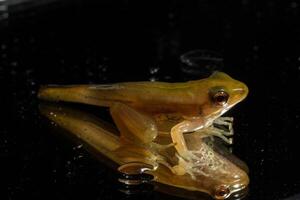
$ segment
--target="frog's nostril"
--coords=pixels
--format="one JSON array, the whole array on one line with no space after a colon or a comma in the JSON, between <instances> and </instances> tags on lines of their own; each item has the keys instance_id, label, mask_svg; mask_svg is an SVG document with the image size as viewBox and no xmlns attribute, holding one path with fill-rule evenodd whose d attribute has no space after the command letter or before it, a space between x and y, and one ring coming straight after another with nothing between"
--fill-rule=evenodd
<instances>
[{"instance_id":1,"label":"frog's nostril","mask_svg":"<svg viewBox=\"0 0 300 200\"><path fill-rule=\"evenodd\" d=\"M248 87L247 86L243 84L243 85L240 86L234 89L233 90L236 95L241 95L245 97L247 96L248 92Z\"/></svg>"}]
</instances>

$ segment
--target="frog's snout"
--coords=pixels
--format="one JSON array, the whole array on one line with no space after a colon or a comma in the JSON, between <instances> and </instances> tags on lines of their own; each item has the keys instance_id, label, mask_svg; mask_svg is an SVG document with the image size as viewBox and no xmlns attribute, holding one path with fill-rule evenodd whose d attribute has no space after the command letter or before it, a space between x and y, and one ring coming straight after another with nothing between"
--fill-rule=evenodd
<instances>
[{"instance_id":1,"label":"frog's snout","mask_svg":"<svg viewBox=\"0 0 300 200\"><path fill-rule=\"evenodd\" d=\"M233 95L234 97L232 98L237 99L234 101L239 102L246 98L248 94L249 90L247 86L243 83L239 83L239 85L234 89L233 90Z\"/></svg>"},{"instance_id":2,"label":"frog's snout","mask_svg":"<svg viewBox=\"0 0 300 200\"><path fill-rule=\"evenodd\" d=\"M249 90L246 84L243 84L241 88L242 88L242 92L245 97L248 95L249 91Z\"/></svg>"}]
</instances>

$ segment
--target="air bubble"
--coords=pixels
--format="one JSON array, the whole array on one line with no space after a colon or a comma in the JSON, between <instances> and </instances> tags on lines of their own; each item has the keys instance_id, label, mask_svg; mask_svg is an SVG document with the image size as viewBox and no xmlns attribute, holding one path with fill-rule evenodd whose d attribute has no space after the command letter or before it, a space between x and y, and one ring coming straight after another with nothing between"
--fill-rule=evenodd
<instances>
[{"instance_id":1,"label":"air bubble","mask_svg":"<svg viewBox=\"0 0 300 200\"><path fill-rule=\"evenodd\" d=\"M150 73L150 74L154 74L158 73L158 72L160 68L158 67L152 67L149 69Z\"/></svg>"}]
</instances>

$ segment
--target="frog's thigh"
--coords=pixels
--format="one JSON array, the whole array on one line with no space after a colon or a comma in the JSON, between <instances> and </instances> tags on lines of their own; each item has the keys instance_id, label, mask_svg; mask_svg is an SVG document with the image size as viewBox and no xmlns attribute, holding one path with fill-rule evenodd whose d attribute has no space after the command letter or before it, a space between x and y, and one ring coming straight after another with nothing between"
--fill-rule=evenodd
<instances>
[{"instance_id":1,"label":"frog's thigh","mask_svg":"<svg viewBox=\"0 0 300 200\"><path fill-rule=\"evenodd\" d=\"M133 141L141 143L148 143L152 141L156 138L157 134L157 129L156 125L154 121L151 117L144 114L132 108L131 107L121 103L116 103L110 108L110 112L112 116L112 117L118 128L121 133L121 138L125 138L130 140Z\"/></svg>"}]
</instances>

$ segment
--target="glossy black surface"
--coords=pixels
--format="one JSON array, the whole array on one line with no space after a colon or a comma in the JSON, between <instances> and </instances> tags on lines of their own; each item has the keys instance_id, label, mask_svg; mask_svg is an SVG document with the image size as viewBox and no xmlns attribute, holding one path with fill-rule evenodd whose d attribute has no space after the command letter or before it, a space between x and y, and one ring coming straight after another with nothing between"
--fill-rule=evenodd
<instances>
[{"instance_id":1,"label":"glossy black surface","mask_svg":"<svg viewBox=\"0 0 300 200\"><path fill-rule=\"evenodd\" d=\"M36 94L40 85L46 84L104 83L145 80L178 81L200 78L207 72L188 74L179 58L182 54L195 49L210 50L222 55L223 61L218 60L216 69L221 70L246 83L250 90L248 98L227 114L235 117L235 136L234 153L248 164L250 171L250 191L246 199L256 200L299 199L300 185L299 143L298 139L300 116L299 92L300 68L300 3L293 1L264 1L259 3L247 0L218 3L214 1L197 1L137 2L129 1L103 2L93 1L57 2L10 13L8 17L1 22L0 33L0 92L0 131L1 187L1 199L75 199L131 199L143 197L145 199L174 199L178 198L156 192L150 192L129 196L118 191L117 176L112 169L100 162L79 146L55 133L50 123L39 115ZM97 114L100 108L87 108Z\"/></svg>"}]
</instances>

